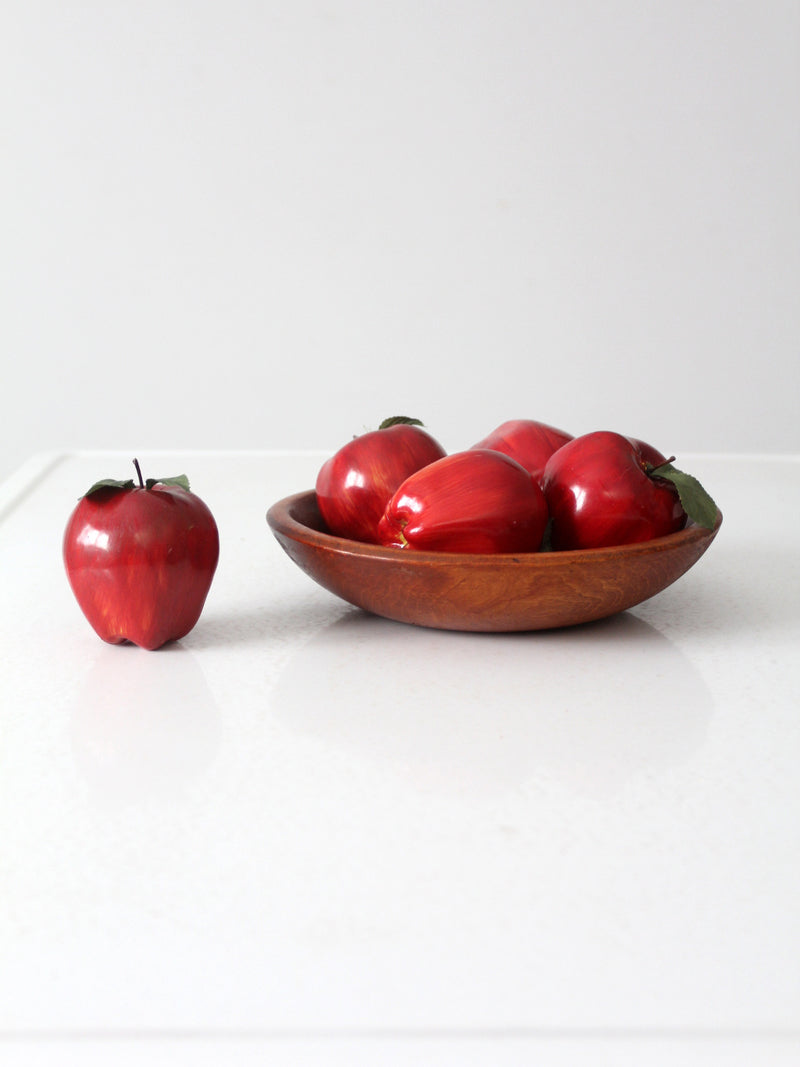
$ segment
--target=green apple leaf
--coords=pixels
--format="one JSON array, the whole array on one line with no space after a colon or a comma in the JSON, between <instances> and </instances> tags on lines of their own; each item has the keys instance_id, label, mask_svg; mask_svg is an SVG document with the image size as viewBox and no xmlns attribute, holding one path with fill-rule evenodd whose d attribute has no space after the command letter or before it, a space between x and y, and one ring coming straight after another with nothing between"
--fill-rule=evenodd
<instances>
[{"instance_id":1,"label":"green apple leaf","mask_svg":"<svg viewBox=\"0 0 800 1067\"><path fill-rule=\"evenodd\" d=\"M155 485L172 486L178 487L190 492L190 484L186 475L182 474L181 475L168 478L148 478L145 483L146 489L152 489Z\"/></svg>"},{"instance_id":2,"label":"green apple leaf","mask_svg":"<svg viewBox=\"0 0 800 1067\"><path fill-rule=\"evenodd\" d=\"M88 497L101 490L106 489L126 490L134 487L134 482L132 479L124 480L119 480L107 478L95 482L85 494Z\"/></svg>"},{"instance_id":3,"label":"green apple leaf","mask_svg":"<svg viewBox=\"0 0 800 1067\"><path fill-rule=\"evenodd\" d=\"M397 425L403 425L422 426L424 425L422 421L418 419L405 416L394 416L385 419L379 424L379 429L385 429Z\"/></svg>"},{"instance_id":4,"label":"green apple leaf","mask_svg":"<svg viewBox=\"0 0 800 1067\"><path fill-rule=\"evenodd\" d=\"M669 461L662 465L652 469L648 472L650 477L663 479L672 483L677 489L681 504L690 520L698 525L710 529L714 527L717 515L717 505L697 479L675 468Z\"/></svg>"}]
</instances>

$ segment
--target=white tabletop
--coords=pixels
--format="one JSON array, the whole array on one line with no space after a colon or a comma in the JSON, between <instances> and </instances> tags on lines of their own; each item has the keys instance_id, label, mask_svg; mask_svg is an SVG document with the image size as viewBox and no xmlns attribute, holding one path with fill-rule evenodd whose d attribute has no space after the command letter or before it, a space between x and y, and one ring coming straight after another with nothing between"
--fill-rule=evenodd
<instances>
[{"instance_id":1,"label":"white tabletop","mask_svg":"<svg viewBox=\"0 0 800 1067\"><path fill-rule=\"evenodd\" d=\"M12 1064L400 1064L739 1065L800 1063L800 458L681 456L681 466L700 477L725 513L722 529L707 553L678 583L640 607L602 623L556 632L510 635L457 634L405 626L361 613L317 586L284 555L264 521L273 500L312 486L322 453L140 455L146 476L185 473L218 519L221 561L202 618L188 637L155 653L102 643L86 623L69 591L61 560L61 534L77 498L98 478L130 476L128 455L82 453L35 457L0 489L0 554L3 582L0 640L0 1061Z\"/></svg>"}]
</instances>

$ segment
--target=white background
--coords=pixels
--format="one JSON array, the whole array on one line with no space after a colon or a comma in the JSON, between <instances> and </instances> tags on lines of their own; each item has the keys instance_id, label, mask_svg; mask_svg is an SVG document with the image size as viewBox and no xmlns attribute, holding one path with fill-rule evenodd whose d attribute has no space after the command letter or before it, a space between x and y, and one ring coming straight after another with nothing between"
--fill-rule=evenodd
<instances>
[{"instance_id":1,"label":"white background","mask_svg":"<svg viewBox=\"0 0 800 1067\"><path fill-rule=\"evenodd\" d=\"M5 0L0 17L0 350L3 359L0 477L41 449L79 447L106 449L332 447L396 412L420 416L448 450L467 447L507 417L538 417L576 433L607 427L646 438L665 451L798 451L798 366L800 266L800 5L792 0L681 0L389 2L346 0Z\"/></svg>"}]
</instances>

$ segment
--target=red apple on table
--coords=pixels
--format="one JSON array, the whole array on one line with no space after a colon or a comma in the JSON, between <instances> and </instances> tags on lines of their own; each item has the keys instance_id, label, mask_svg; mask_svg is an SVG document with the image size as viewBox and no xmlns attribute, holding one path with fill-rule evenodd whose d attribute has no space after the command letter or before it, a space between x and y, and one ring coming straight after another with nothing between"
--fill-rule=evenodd
<instances>
[{"instance_id":1,"label":"red apple on table","mask_svg":"<svg viewBox=\"0 0 800 1067\"><path fill-rule=\"evenodd\" d=\"M517 419L504 422L482 440L471 447L475 449L490 449L508 455L519 463L540 482L547 462L551 455L570 440L573 435L542 422L528 419Z\"/></svg>"},{"instance_id":2,"label":"red apple on table","mask_svg":"<svg viewBox=\"0 0 800 1067\"><path fill-rule=\"evenodd\" d=\"M70 586L87 620L103 640L113 644L129 641L151 651L186 635L198 622L220 557L217 525L207 505L190 490L186 477L143 481L138 463L134 460L139 482L106 479L95 484L79 501L68 522L63 539L63 558Z\"/></svg>"},{"instance_id":3,"label":"red apple on table","mask_svg":"<svg viewBox=\"0 0 800 1067\"><path fill-rule=\"evenodd\" d=\"M542 484L551 518L550 540L553 550L586 549L642 542L673 533L683 528L688 518L705 526L713 526L717 512L713 501L694 478L679 471L652 445L613 432L598 431L575 438L554 452L546 464Z\"/></svg>"},{"instance_id":4,"label":"red apple on table","mask_svg":"<svg viewBox=\"0 0 800 1067\"><path fill-rule=\"evenodd\" d=\"M419 420L401 417L384 420L379 429L367 432L350 440L323 464L316 479L316 495L320 512L330 532L338 536L364 542L376 542L378 526L387 503L400 484L415 471L445 456L445 450L422 426Z\"/></svg>"}]
</instances>

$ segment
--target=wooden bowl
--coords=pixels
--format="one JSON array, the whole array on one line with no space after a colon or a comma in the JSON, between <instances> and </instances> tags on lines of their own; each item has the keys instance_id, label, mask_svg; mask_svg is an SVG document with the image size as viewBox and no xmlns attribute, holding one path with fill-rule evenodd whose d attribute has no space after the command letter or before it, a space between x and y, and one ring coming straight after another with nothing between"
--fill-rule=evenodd
<instances>
[{"instance_id":1,"label":"wooden bowl","mask_svg":"<svg viewBox=\"0 0 800 1067\"><path fill-rule=\"evenodd\" d=\"M433 552L384 547L337 537L327 532L318 509L314 490L285 497L270 508L266 518L276 538L291 559L314 580L339 597L367 611L397 621L446 630L502 632L556 628L592 621L621 612L659 593L685 573L700 558L714 538L723 520L719 511L713 530L691 525L677 533L643 543L599 549L523 554L478 554Z\"/></svg>"}]
</instances>

